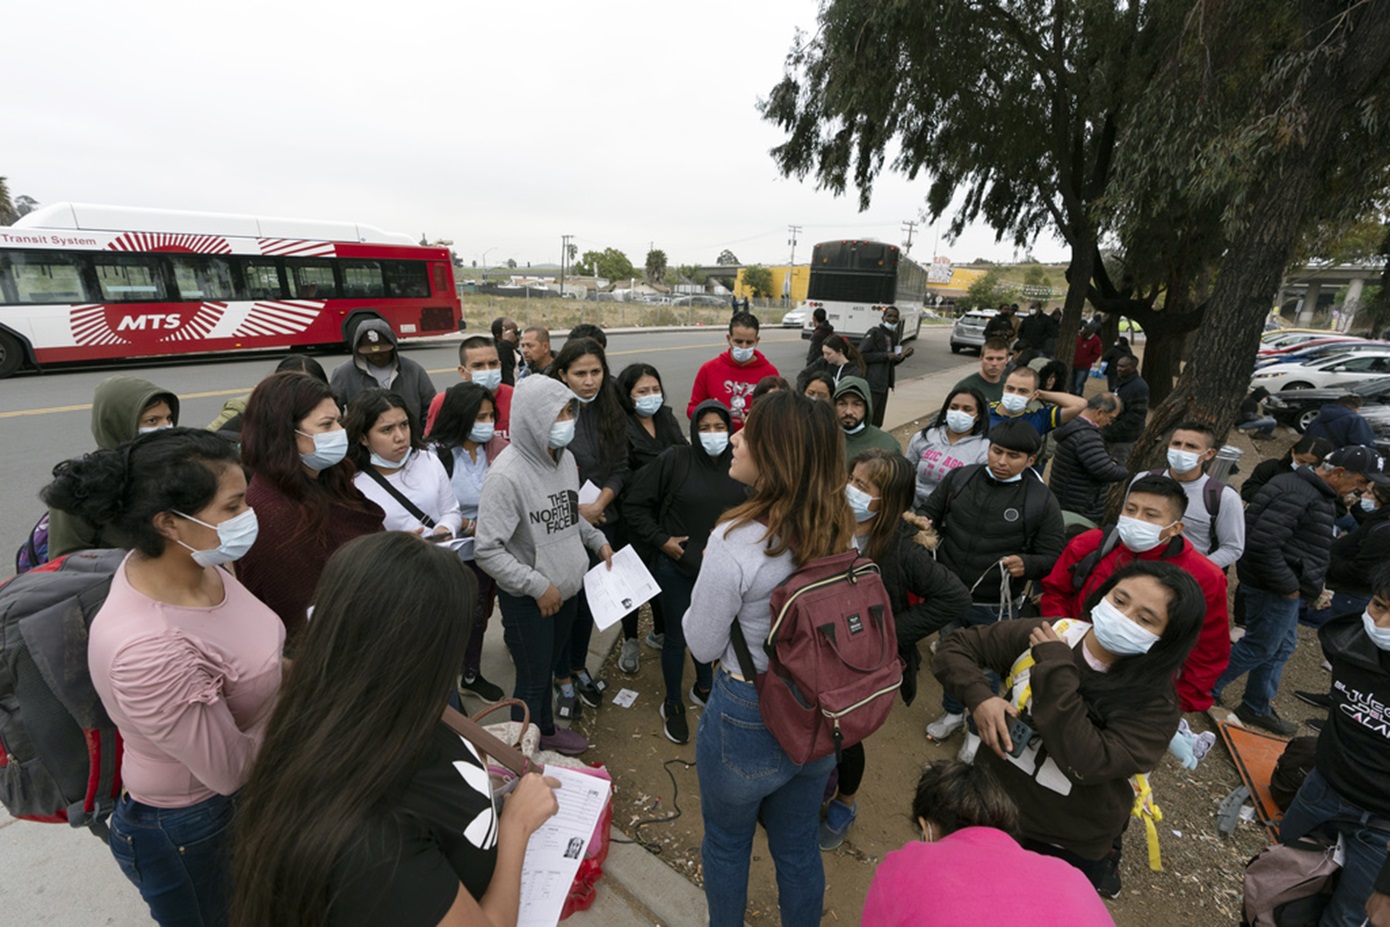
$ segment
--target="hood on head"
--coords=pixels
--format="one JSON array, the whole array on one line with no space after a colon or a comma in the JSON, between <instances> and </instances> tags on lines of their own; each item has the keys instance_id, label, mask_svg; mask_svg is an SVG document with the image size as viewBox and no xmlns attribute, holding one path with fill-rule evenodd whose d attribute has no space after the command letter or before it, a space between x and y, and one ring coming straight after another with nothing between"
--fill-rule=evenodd
<instances>
[{"instance_id":1,"label":"hood on head","mask_svg":"<svg viewBox=\"0 0 1390 927\"><path fill-rule=\"evenodd\" d=\"M94 393L91 424L92 434L100 448L111 449L137 437L140 415L146 409L160 400L169 403L174 423L178 424L180 407L177 396L143 379L129 376L114 376L100 383Z\"/></svg>"},{"instance_id":2,"label":"hood on head","mask_svg":"<svg viewBox=\"0 0 1390 927\"><path fill-rule=\"evenodd\" d=\"M720 414L730 432L734 431L731 412L723 403L716 399L706 399L697 405L689 421L689 435L692 446L699 447L700 443L698 423L705 412L712 410Z\"/></svg>"},{"instance_id":3,"label":"hood on head","mask_svg":"<svg viewBox=\"0 0 1390 927\"><path fill-rule=\"evenodd\" d=\"M568 387L551 377L538 375L524 378L517 383L513 391L510 425L510 443L522 454L536 462L547 462L553 467L556 463L549 453L550 428L562 410L570 403L575 401L574 395Z\"/></svg>"},{"instance_id":4,"label":"hood on head","mask_svg":"<svg viewBox=\"0 0 1390 927\"><path fill-rule=\"evenodd\" d=\"M867 381L860 377L851 376L842 378L834 391L833 398L837 399L846 393L853 392L862 398L866 405L865 421L869 421L872 417L873 411L873 402Z\"/></svg>"},{"instance_id":5,"label":"hood on head","mask_svg":"<svg viewBox=\"0 0 1390 927\"><path fill-rule=\"evenodd\" d=\"M355 355L367 353L383 353L389 350L394 350L398 344L397 337L388 322L378 318L371 318L360 324L355 330L353 351Z\"/></svg>"}]
</instances>

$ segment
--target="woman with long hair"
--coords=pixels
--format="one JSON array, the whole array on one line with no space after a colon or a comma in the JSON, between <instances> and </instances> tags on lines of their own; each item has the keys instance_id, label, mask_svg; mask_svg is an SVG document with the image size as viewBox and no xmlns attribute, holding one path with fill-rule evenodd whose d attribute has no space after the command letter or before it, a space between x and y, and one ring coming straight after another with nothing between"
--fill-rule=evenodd
<instances>
[{"instance_id":1,"label":"woman with long hair","mask_svg":"<svg viewBox=\"0 0 1390 927\"><path fill-rule=\"evenodd\" d=\"M988 455L989 408L983 395L977 388L956 386L946 398L937 416L909 441L905 457L916 469L916 486L914 508L920 510L930 495L950 471L961 466L985 462Z\"/></svg>"},{"instance_id":2,"label":"woman with long hair","mask_svg":"<svg viewBox=\"0 0 1390 927\"><path fill-rule=\"evenodd\" d=\"M921 660L918 642L941 628L964 618L971 605L969 591L955 574L937 562L931 552L936 540L924 520L909 514L914 494L914 470L903 456L879 447L858 454L850 463L850 477L845 492L856 521L853 542L857 550L877 564L892 606L900 656L904 664L903 683L900 691L906 705L914 701ZM821 850L833 850L842 843L857 816L856 794L865 774L866 756L863 741L843 749L837 769L837 793L826 805L819 836Z\"/></svg>"},{"instance_id":3,"label":"woman with long hair","mask_svg":"<svg viewBox=\"0 0 1390 927\"><path fill-rule=\"evenodd\" d=\"M449 542L461 533L463 516L444 467L435 455L425 452L418 421L399 393L376 388L360 392L348 407L344 423L349 443L349 458L357 469L354 485L385 512L383 527L389 531L405 531L437 543Z\"/></svg>"},{"instance_id":4,"label":"woman with long hair","mask_svg":"<svg viewBox=\"0 0 1390 927\"><path fill-rule=\"evenodd\" d=\"M789 758L763 724L755 683L730 669L739 666L730 631L736 621L748 643L764 640L770 630L770 594L801 565L850 548L854 520L845 496L844 437L831 406L782 389L760 399L740 432L733 435L729 476L752 489L747 501L724 513L711 535L682 625L692 657L703 662L723 661L697 731L696 753L704 831L702 853L705 889L711 927L732 927L743 923L753 836L760 819L766 829L777 874L782 924L792 927L820 924L825 875L817 846L818 805L834 760L832 755L799 766ZM749 648L757 672L767 670L767 655L756 645Z\"/></svg>"},{"instance_id":5,"label":"woman with long hair","mask_svg":"<svg viewBox=\"0 0 1390 927\"><path fill-rule=\"evenodd\" d=\"M461 382L445 391L432 429L427 439L449 478L452 491L459 504L462 517L461 536L475 536L483 483L489 469L510 441L496 432L497 404L493 394L477 383ZM487 628L496 600L496 583L478 565L472 544L459 547L459 555L474 574L478 589L472 629L461 672L460 690L470 692L489 704L503 697L503 689L482 675L481 656Z\"/></svg>"},{"instance_id":6,"label":"woman with long hair","mask_svg":"<svg viewBox=\"0 0 1390 927\"><path fill-rule=\"evenodd\" d=\"M865 377L866 365L858 349L843 336L838 334L830 334L823 342L821 348L821 356L809 364L798 377L822 373L828 375L836 386L845 377Z\"/></svg>"},{"instance_id":7,"label":"woman with long hair","mask_svg":"<svg viewBox=\"0 0 1390 927\"><path fill-rule=\"evenodd\" d=\"M346 458L348 438L341 424L337 400L328 385L305 374L288 372L271 375L256 386L247 402L242 429L242 462L253 472L247 490L247 503L257 510L261 530L256 544L239 563L239 576L255 596L272 608L286 625L286 649L291 651L307 620L307 608L322 569L334 550L355 537L382 530L384 511L354 486L355 467Z\"/></svg>"},{"instance_id":8,"label":"woman with long hair","mask_svg":"<svg viewBox=\"0 0 1390 927\"><path fill-rule=\"evenodd\" d=\"M1312 437L1305 435L1292 445L1290 449L1281 457L1269 458L1256 465L1241 487L1242 500L1252 502L1261 488L1278 474L1296 469L1301 466L1316 467L1335 449L1330 441L1324 438Z\"/></svg>"},{"instance_id":9,"label":"woman with long hair","mask_svg":"<svg viewBox=\"0 0 1390 927\"><path fill-rule=\"evenodd\" d=\"M801 372L797 377L796 390L809 398L819 401L832 402L836 384L832 376L828 372L809 369Z\"/></svg>"},{"instance_id":10,"label":"woman with long hair","mask_svg":"<svg viewBox=\"0 0 1390 927\"><path fill-rule=\"evenodd\" d=\"M579 402L574 439L569 449L578 466L581 489L587 482L598 489L597 499L579 506L580 516L600 530L615 551L623 545L620 498L629 475L628 424L624 408L611 376L602 344L590 337L568 339L550 367L550 376L568 387ZM581 704L598 709L607 682L594 679L585 666L594 624L587 597L581 594L569 641L556 655L555 682L558 690L557 715L570 721L581 716ZM619 665L626 673L638 672L639 650L635 638L625 642ZM597 561L591 557L590 567Z\"/></svg>"},{"instance_id":11,"label":"woman with long hair","mask_svg":"<svg viewBox=\"0 0 1390 927\"><path fill-rule=\"evenodd\" d=\"M278 617L222 566L239 559L257 539L257 513L247 506L247 482L233 444L205 430L173 429L147 434L120 448L102 450L59 465L43 496L48 505L100 524L128 552L113 576L109 594L90 625L86 657L94 687L125 742L119 768L125 789L110 820L109 845L123 873L137 887L158 924L225 924L230 901L229 840L236 795L250 773L280 681L284 629Z\"/></svg>"},{"instance_id":12,"label":"woman with long hair","mask_svg":"<svg viewBox=\"0 0 1390 927\"><path fill-rule=\"evenodd\" d=\"M1117 570L1088 598L1084 609L1089 620L1017 620L961 629L940 644L932 668L945 690L955 693L970 710L985 748L975 757L994 773L1019 803L1021 841L1025 849L1060 857L1082 871L1102 895L1115 898L1120 889L1120 840L1135 799L1129 777L1149 772L1158 764L1176 732L1181 715L1174 680L1198 638L1206 613L1204 596L1196 581L1179 567L1165 562L1139 561ZM1012 690L1003 697L994 694L986 672L1010 677ZM1015 745L1011 719L1028 725L1027 744Z\"/></svg>"},{"instance_id":13,"label":"woman with long hair","mask_svg":"<svg viewBox=\"0 0 1390 927\"><path fill-rule=\"evenodd\" d=\"M483 923L516 924L522 864L529 835L558 809L549 781L533 773L523 778L496 814L486 764L475 747L451 731L441 719L471 631L473 578L452 553L396 531L356 539L338 550L326 566L314 600L314 614L266 732L262 755L244 792L235 841L235 897L232 923L238 927L393 924L405 927Z\"/></svg>"}]
</instances>

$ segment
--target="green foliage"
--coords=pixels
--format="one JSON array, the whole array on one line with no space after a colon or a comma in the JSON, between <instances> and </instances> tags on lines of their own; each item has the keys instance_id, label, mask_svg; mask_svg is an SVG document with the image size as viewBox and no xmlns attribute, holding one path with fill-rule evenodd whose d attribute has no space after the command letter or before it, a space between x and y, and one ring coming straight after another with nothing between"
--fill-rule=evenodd
<instances>
[{"instance_id":1,"label":"green foliage","mask_svg":"<svg viewBox=\"0 0 1390 927\"><path fill-rule=\"evenodd\" d=\"M978 308L992 308L1003 302L1007 302L1009 294L1002 284L1001 275L997 269L991 269L971 283L964 298L957 300L957 304L967 310Z\"/></svg>"},{"instance_id":2,"label":"green foliage","mask_svg":"<svg viewBox=\"0 0 1390 927\"><path fill-rule=\"evenodd\" d=\"M762 265L753 265L742 268L742 280L744 286L752 290L754 298L766 298L773 295L774 282L770 269Z\"/></svg>"},{"instance_id":3,"label":"green foliage","mask_svg":"<svg viewBox=\"0 0 1390 927\"><path fill-rule=\"evenodd\" d=\"M708 275L698 270L695 265L681 265L676 268L676 273L680 279L677 279L674 283L688 282L702 287L708 279Z\"/></svg>"},{"instance_id":4,"label":"green foliage","mask_svg":"<svg viewBox=\"0 0 1390 927\"><path fill-rule=\"evenodd\" d=\"M9 226L20 217L12 202L7 183L7 178L0 176L0 226Z\"/></svg>"},{"instance_id":5,"label":"green foliage","mask_svg":"<svg viewBox=\"0 0 1390 927\"><path fill-rule=\"evenodd\" d=\"M575 266L575 274L583 276L597 276L613 281L632 278L637 276L636 268L622 251L610 247L601 252L587 250Z\"/></svg>"},{"instance_id":6,"label":"green foliage","mask_svg":"<svg viewBox=\"0 0 1390 927\"><path fill-rule=\"evenodd\" d=\"M730 249L724 249L716 259L715 263L719 265L737 265L741 263L737 257Z\"/></svg>"},{"instance_id":7,"label":"green foliage","mask_svg":"<svg viewBox=\"0 0 1390 927\"><path fill-rule=\"evenodd\" d=\"M664 251L660 249L652 249L647 253L644 267L647 282L660 282L666 277L667 269L667 257Z\"/></svg>"},{"instance_id":8,"label":"green foliage","mask_svg":"<svg viewBox=\"0 0 1390 927\"><path fill-rule=\"evenodd\" d=\"M1050 280L1046 271L1040 266L1035 263L1030 265L1025 269L1023 281L1025 285L1037 287L1046 287L1050 285Z\"/></svg>"}]
</instances>

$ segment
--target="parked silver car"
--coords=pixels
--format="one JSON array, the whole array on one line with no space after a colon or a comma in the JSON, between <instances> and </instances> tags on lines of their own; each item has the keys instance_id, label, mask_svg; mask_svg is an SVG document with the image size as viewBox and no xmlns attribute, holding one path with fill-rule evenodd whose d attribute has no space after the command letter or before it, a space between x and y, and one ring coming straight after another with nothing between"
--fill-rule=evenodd
<instances>
[{"instance_id":1,"label":"parked silver car","mask_svg":"<svg viewBox=\"0 0 1390 927\"><path fill-rule=\"evenodd\" d=\"M993 309L980 309L967 312L954 323L951 335L950 346L953 353L959 353L963 350L970 349L978 353L985 342L985 328L991 318L998 313Z\"/></svg>"}]
</instances>

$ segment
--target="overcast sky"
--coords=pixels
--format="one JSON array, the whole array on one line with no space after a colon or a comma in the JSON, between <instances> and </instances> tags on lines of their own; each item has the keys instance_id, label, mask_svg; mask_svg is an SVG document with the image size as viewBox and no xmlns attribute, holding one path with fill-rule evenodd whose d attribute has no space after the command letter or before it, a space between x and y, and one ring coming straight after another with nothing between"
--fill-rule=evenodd
<instances>
[{"instance_id":1,"label":"overcast sky","mask_svg":"<svg viewBox=\"0 0 1390 927\"><path fill-rule=\"evenodd\" d=\"M768 152L782 137L754 108L779 78L796 29L814 30L817 0L705 0L680 4L626 0L480 2L247 0L224 4L131 0L121 3L74 0L9 4L0 69L6 100L0 167L14 195L27 194L45 203L72 201L355 221L417 236L451 239L464 262L557 262L562 234L572 234L581 251L616 246L640 266L650 242L665 250L672 263L710 263L726 247L746 262L786 262L789 224L803 226L796 257L804 262L814 241L858 236L902 243L904 220L918 219L927 185L887 174L878 181L870 210L860 214L854 194L839 198L778 173ZM982 227L935 251L962 262L977 257L1012 260L1015 250ZM910 254L925 262L933 256L934 231L919 228ZM1043 260L1064 260L1064 246L1045 238L1033 250Z\"/></svg>"}]
</instances>

